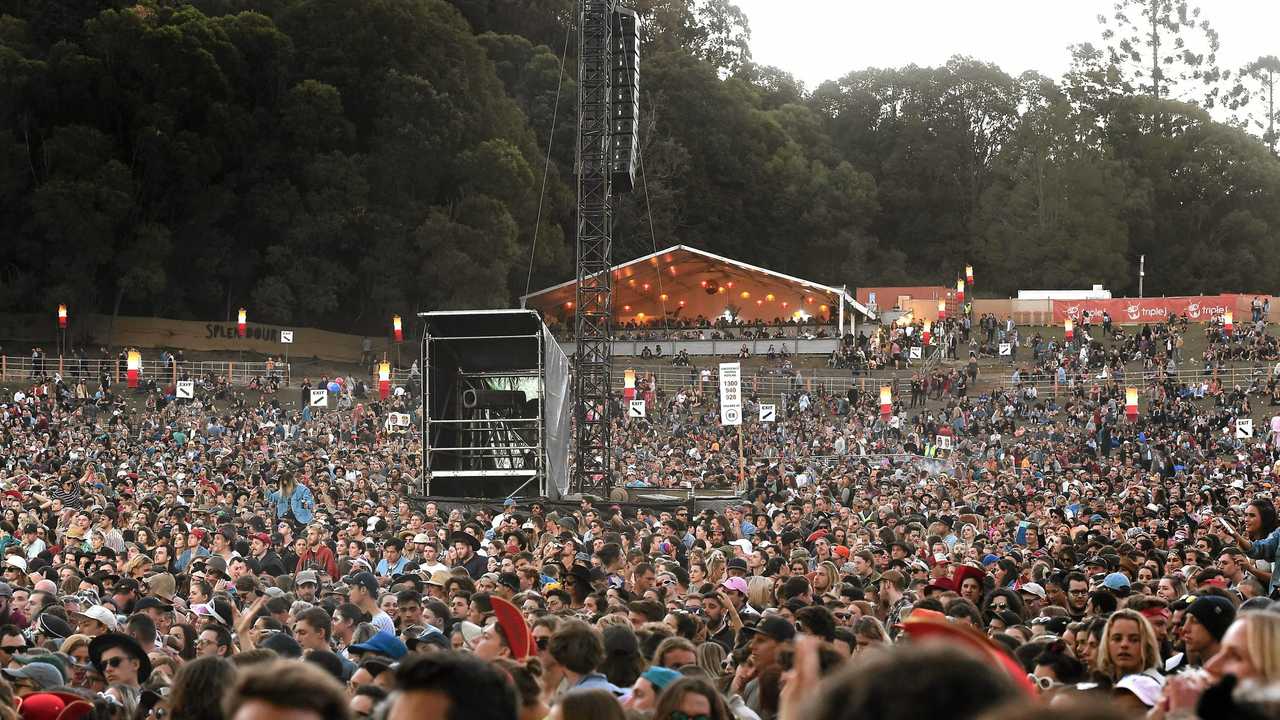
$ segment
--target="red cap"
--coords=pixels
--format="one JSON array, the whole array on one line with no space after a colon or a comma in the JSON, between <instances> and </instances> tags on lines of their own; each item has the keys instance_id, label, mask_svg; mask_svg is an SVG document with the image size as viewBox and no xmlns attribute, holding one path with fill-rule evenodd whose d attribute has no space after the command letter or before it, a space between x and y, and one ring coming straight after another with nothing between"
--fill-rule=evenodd
<instances>
[{"instance_id":1,"label":"red cap","mask_svg":"<svg viewBox=\"0 0 1280 720\"><path fill-rule=\"evenodd\" d=\"M267 545L271 545L271 538L267 533L260 532L251 536L258 540Z\"/></svg>"},{"instance_id":2,"label":"red cap","mask_svg":"<svg viewBox=\"0 0 1280 720\"><path fill-rule=\"evenodd\" d=\"M508 644L512 659L519 661L533 654L535 645L529 628L522 613L515 605L500 597L493 595L490 599L493 612Z\"/></svg>"},{"instance_id":3,"label":"red cap","mask_svg":"<svg viewBox=\"0 0 1280 720\"><path fill-rule=\"evenodd\" d=\"M1028 678L1025 670L1011 657L1000 649L984 634L964 623L954 623L941 612L915 608L902 622L900 626L914 641L932 639L978 653L983 659L996 664L1005 671L1016 684L1030 696L1034 697L1037 693Z\"/></svg>"}]
</instances>

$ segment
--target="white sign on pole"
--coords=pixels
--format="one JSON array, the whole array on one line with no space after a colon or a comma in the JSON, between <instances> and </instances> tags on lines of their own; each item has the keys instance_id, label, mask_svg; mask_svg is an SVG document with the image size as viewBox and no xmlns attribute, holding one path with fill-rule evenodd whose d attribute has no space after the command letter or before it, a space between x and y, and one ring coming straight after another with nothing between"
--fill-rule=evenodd
<instances>
[{"instance_id":1,"label":"white sign on pole","mask_svg":"<svg viewBox=\"0 0 1280 720\"><path fill-rule=\"evenodd\" d=\"M194 399L194 381L178 381L176 384L176 397L179 399Z\"/></svg>"},{"instance_id":2,"label":"white sign on pole","mask_svg":"<svg viewBox=\"0 0 1280 720\"><path fill-rule=\"evenodd\" d=\"M290 330L280 330L280 342L286 344L292 344L294 341L294 332Z\"/></svg>"},{"instance_id":3,"label":"white sign on pole","mask_svg":"<svg viewBox=\"0 0 1280 720\"><path fill-rule=\"evenodd\" d=\"M909 358L914 360L921 359L922 355L922 348L918 346L914 346L909 349Z\"/></svg>"},{"instance_id":4,"label":"white sign on pole","mask_svg":"<svg viewBox=\"0 0 1280 720\"><path fill-rule=\"evenodd\" d=\"M1012 356L1012 347L1011 343L999 343L999 356Z\"/></svg>"},{"instance_id":5,"label":"white sign on pole","mask_svg":"<svg viewBox=\"0 0 1280 720\"><path fill-rule=\"evenodd\" d=\"M1238 418L1236 421L1236 439L1253 439L1253 419Z\"/></svg>"},{"instance_id":6,"label":"white sign on pole","mask_svg":"<svg viewBox=\"0 0 1280 720\"><path fill-rule=\"evenodd\" d=\"M741 391L741 370L740 363L720 363L719 369L721 419L722 425L740 425L742 420L741 415L742 402Z\"/></svg>"},{"instance_id":7,"label":"white sign on pole","mask_svg":"<svg viewBox=\"0 0 1280 720\"><path fill-rule=\"evenodd\" d=\"M939 449L948 450L952 449L953 438L949 435L937 435L937 445Z\"/></svg>"},{"instance_id":8,"label":"white sign on pole","mask_svg":"<svg viewBox=\"0 0 1280 720\"><path fill-rule=\"evenodd\" d=\"M776 406L772 404L761 404L759 407L759 418L761 422L776 422Z\"/></svg>"},{"instance_id":9,"label":"white sign on pole","mask_svg":"<svg viewBox=\"0 0 1280 720\"><path fill-rule=\"evenodd\" d=\"M642 399L634 399L630 401L628 418L646 418L646 402Z\"/></svg>"},{"instance_id":10,"label":"white sign on pole","mask_svg":"<svg viewBox=\"0 0 1280 720\"><path fill-rule=\"evenodd\" d=\"M328 391L323 389L312 389L310 392L310 407L327 407L328 397Z\"/></svg>"}]
</instances>

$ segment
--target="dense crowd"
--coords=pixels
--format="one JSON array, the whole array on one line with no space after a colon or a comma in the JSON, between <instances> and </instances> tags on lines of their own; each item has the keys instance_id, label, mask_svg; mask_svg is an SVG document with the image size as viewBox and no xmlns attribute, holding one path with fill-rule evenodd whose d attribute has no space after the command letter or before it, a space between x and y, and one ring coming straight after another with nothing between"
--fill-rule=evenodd
<instances>
[{"instance_id":1,"label":"dense crowd","mask_svg":"<svg viewBox=\"0 0 1280 720\"><path fill-rule=\"evenodd\" d=\"M262 395L211 385L186 402L161 380L139 393L96 379L39 378L0 398L0 718L415 718L727 720L837 718L1267 718L1280 714L1280 528L1273 494L1280 477L1280 416L1259 422L1253 440L1233 432L1251 392L1224 404L1188 393L1161 371L1182 328L1175 323L1098 340L1097 353L1150 352L1151 368L1134 356L1105 366L1146 377L1141 415L1125 417L1124 384L1112 374L1082 371L1081 343L1044 342L1024 365L1026 372L1091 378L1039 394L1003 377L983 384L964 360L918 376L920 395L898 396L886 417L875 386L836 393L797 387L781 399L747 394L744 432L720 426L715 373L693 373L687 387L658 388L642 377L636 390L651 409L643 420L614 415L615 486L663 488L739 487L732 502L645 505L597 498L567 504L523 497L487 505L408 500L420 482L418 442L385 423L387 413L418 413L412 392L379 401L341 383L333 410L306 407L310 386ZM983 322L944 330L962 347L998 341L1015 330ZM907 346L911 333L902 328L876 333L875 347ZM777 422L755 422L761 402L780 402Z\"/></svg>"}]
</instances>

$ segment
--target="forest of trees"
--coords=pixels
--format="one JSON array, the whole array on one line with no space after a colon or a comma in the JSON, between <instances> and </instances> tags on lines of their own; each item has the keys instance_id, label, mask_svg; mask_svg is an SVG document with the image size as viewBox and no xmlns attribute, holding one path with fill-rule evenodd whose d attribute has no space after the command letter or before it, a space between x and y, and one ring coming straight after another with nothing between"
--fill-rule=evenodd
<instances>
[{"instance_id":1,"label":"forest of trees","mask_svg":"<svg viewBox=\"0 0 1280 720\"><path fill-rule=\"evenodd\" d=\"M574 0L0 0L0 311L47 311L65 301L78 311L221 320L246 305L256 321L382 332L390 315L429 309L509 306L520 294L572 277L574 223ZM1280 182L1272 93L1280 62L1265 56L1244 68L1222 68L1210 21L1183 0L1120 0L1093 38L1080 38L1065 78L1010 74L978 58L956 57L942 67L869 68L807 90L782 70L752 63L746 19L729 0L635 0L646 23L642 54L643 184L620 199L614 256L619 262L679 242L832 284L946 283L971 262L985 296L1031 287L1083 287L1099 282L1120 293L1135 291L1137 256L1147 255L1147 294L1274 290L1280 283Z\"/></svg>"}]
</instances>

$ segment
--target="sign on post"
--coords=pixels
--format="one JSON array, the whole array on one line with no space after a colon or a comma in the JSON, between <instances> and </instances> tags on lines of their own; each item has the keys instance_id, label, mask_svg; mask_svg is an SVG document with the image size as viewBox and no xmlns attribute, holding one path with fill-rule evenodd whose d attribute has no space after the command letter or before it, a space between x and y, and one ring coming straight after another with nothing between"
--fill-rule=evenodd
<instances>
[{"instance_id":1,"label":"sign on post","mask_svg":"<svg viewBox=\"0 0 1280 720\"><path fill-rule=\"evenodd\" d=\"M194 398L194 381L178 381L176 384L176 397L179 399L187 399L189 400Z\"/></svg>"},{"instance_id":2,"label":"sign on post","mask_svg":"<svg viewBox=\"0 0 1280 720\"><path fill-rule=\"evenodd\" d=\"M741 413L742 404L741 389L741 370L740 363L720 363L719 368L720 396L721 419L722 425L740 425L742 420Z\"/></svg>"},{"instance_id":3,"label":"sign on post","mask_svg":"<svg viewBox=\"0 0 1280 720\"><path fill-rule=\"evenodd\" d=\"M642 399L634 399L630 401L628 418L646 418L646 402Z\"/></svg>"},{"instance_id":4,"label":"sign on post","mask_svg":"<svg viewBox=\"0 0 1280 720\"><path fill-rule=\"evenodd\" d=\"M776 406L772 404L761 404L759 407L759 418L761 422L775 422L777 418L776 415Z\"/></svg>"},{"instance_id":5,"label":"sign on post","mask_svg":"<svg viewBox=\"0 0 1280 720\"><path fill-rule=\"evenodd\" d=\"M312 389L310 392L310 407L327 407L328 399L328 391L323 389Z\"/></svg>"},{"instance_id":6,"label":"sign on post","mask_svg":"<svg viewBox=\"0 0 1280 720\"><path fill-rule=\"evenodd\" d=\"M999 356L1011 356L1012 352L1012 347L1011 343L999 343Z\"/></svg>"},{"instance_id":7,"label":"sign on post","mask_svg":"<svg viewBox=\"0 0 1280 720\"><path fill-rule=\"evenodd\" d=\"M294 341L294 332L290 330L280 330L280 342L284 344L292 344Z\"/></svg>"},{"instance_id":8,"label":"sign on post","mask_svg":"<svg viewBox=\"0 0 1280 720\"><path fill-rule=\"evenodd\" d=\"M1254 435L1252 419L1238 418L1236 421L1236 439L1252 439Z\"/></svg>"},{"instance_id":9,"label":"sign on post","mask_svg":"<svg viewBox=\"0 0 1280 720\"><path fill-rule=\"evenodd\" d=\"M921 359L922 355L922 348L919 346L913 346L909 348L909 358L913 360Z\"/></svg>"}]
</instances>

